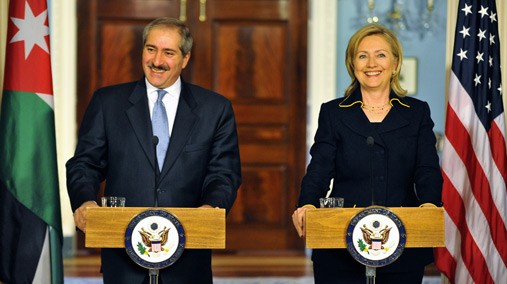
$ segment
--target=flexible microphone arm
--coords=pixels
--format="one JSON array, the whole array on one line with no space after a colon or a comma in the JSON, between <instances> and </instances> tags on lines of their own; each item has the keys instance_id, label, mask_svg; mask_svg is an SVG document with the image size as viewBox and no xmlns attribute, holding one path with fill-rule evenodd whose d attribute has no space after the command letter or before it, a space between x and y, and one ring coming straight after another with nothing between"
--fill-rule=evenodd
<instances>
[{"instance_id":1,"label":"flexible microphone arm","mask_svg":"<svg viewBox=\"0 0 507 284\"><path fill-rule=\"evenodd\" d=\"M368 136L366 140L369 150L369 159L370 175L370 179L371 199L371 205L375 205L374 193L373 178L373 174L372 157L374 141L374 139L372 136Z\"/></svg>"},{"instance_id":2,"label":"flexible microphone arm","mask_svg":"<svg viewBox=\"0 0 507 284\"><path fill-rule=\"evenodd\" d=\"M152 138L152 142L154 149L154 158L155 163L154 172L154 180L155 184L154 191L154 207L158 207L158 201L159 181L159 169L157 155L157 146L159 142L159 138L157 136L153 136Z\"/></svg>"}]
</instances>

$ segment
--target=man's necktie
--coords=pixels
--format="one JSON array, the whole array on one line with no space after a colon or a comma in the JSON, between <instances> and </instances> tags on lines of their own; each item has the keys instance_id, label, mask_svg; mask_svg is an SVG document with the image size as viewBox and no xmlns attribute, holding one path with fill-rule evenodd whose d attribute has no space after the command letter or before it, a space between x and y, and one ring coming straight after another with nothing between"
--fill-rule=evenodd
<instances>
[{"instance_id":1,"label":"man's necktie","mask_svg":"<svg viewBox=\"0 0 507 284\"><path fill-rule=\"evenodd\" d=\"M152 121L153 135L158 137L159 141L157 145L157 158L160 171L163 166L165 158L169 143L170 136L169 131L166 109L162 101L163 97L168 93L164 90L157 90L158 97L153 110Z\"/></svg>"}]
</instances>

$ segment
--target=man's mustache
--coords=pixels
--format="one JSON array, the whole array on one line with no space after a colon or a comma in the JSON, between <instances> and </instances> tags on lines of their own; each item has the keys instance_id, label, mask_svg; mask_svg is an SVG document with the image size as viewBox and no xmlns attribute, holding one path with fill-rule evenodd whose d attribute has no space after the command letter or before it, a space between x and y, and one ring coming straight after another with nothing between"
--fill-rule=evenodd
<instances>
[{"instance_id":1,"label":"man's mustache","mask_svg":"<svg viewBox=\"0 0 507 284\"><path fill-rule=\"evenodd\" d=\"M161 70L166 71L170 70L169 69L169 68L163 65L157 66L152 63L149 63L148 66L149 68Z\"/></svg>"}]
</instances>

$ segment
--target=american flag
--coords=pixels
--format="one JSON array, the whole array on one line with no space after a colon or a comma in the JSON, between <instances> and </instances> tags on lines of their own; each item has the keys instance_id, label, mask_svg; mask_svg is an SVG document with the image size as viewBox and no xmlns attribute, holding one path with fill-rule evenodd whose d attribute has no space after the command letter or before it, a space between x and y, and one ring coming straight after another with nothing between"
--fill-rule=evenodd
<instances>
[{"instance_id":1,"label":"american flag","mask_svg":"<svg viewBox=\"0 0 507 284\"><path fill-rule=\"evenodd\" d=\"M507 283L507 197L506 184L507 167L505 134L505 119L502 101L502 91L500 63L500 42L498 30L498 17L494 0L460 0L459 4L449 89L449 98L447 107L444 148L442 158L442 170L444 178L443 195L445 214L445 248L436 249L436 265L448 278L452 283Z\"/></svg>"}]
</instances>

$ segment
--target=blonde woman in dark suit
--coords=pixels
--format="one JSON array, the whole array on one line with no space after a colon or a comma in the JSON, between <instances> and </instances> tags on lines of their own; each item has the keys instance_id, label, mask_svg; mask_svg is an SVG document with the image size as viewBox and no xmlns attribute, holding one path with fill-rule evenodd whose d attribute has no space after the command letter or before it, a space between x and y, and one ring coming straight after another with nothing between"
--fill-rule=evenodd
<instances>
[{"instance_id":1,"label":"blonde woman in dark suit","mask_svg":"<svg viewBox=\"0 0 507 284\"><path fill-rule=\"evenodd\" d=\"M323 104L320 111L315 141L310 151L312 158L302 183L298 206L292 217L296 229L301 237L305 234L304 218L306 209L318 206L320 197L324 197L329 188L329 182L333 179L332 196L344 197L346 207L366 207L372 205L372 195L376 205L391 207L414 207L431 204L441 205L442 177L435 145L436 141L428 103L406 96L399 83L399 76L403 57L400 43L391 31L377 23L360 28L350 39L346 53L346 66L352 80L343 97ZM364 266L352 258L346 249L314 249L312 255L315 283L365 283L366 279ZM389 266L377 269L376 283L421 283L425 266L433 261L432 249L405 249L401 257ZM373 195L370 181L370 176L373 181Z\"/></svg>"}]
</instances>

